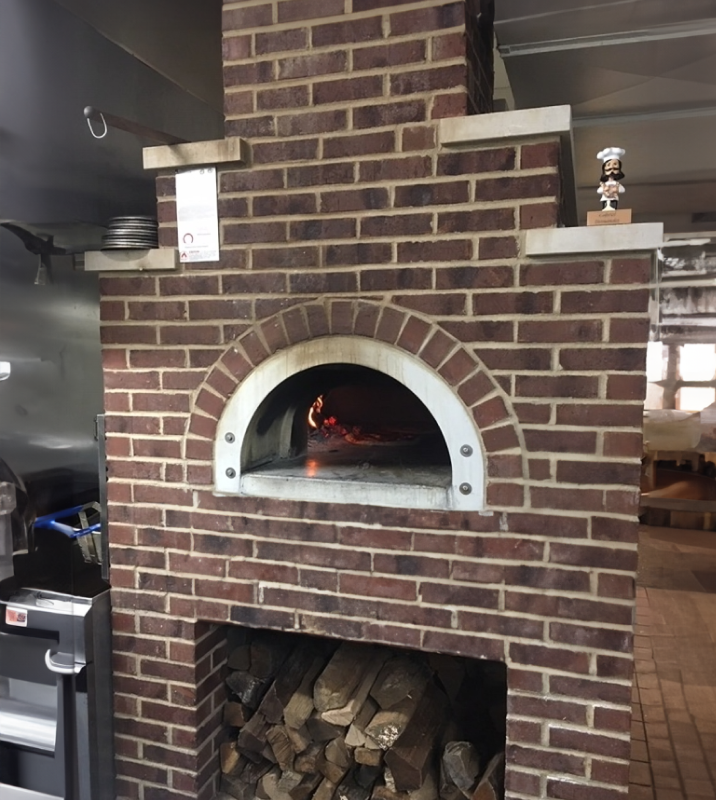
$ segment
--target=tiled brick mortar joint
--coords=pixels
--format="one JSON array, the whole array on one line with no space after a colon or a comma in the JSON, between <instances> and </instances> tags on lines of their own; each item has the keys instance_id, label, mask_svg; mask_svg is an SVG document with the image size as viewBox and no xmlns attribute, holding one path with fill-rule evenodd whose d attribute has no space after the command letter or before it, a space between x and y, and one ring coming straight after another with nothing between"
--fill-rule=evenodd
<instances>
[{"instance_id":1,"label":"tiled brick mortar joint","mask_svg":"<svg viewBox=\"0 0 716 800\"><path fill-rule=\"evenodd\" d=\"M415 76L436 70L437 42L457 42L449 6L438 10L424 3L386 10L367 0L350 21L298 19L344 12L344 4L296 2L225 5L228 132L251 136L253 167L244 171L221 170L222 261L188 268L184 275L102 279L115 649L119 797L146 800L210 795L223 654L215 623L224 622L326 634L505 660L509 667L508 797L621 798L627 779L636 500L644 365L647 259L615 259L537 264L519 258L521 230L555 225L559 191L557 142L537 141L454 154L436 149L433 117L462 112L464 88L442 88ZM248 367L306 333L346 332L351 326L418 352L473 405L488 448L491 516L213 497L211 493L211 435L224 403ZM381 77L383 94L371 98L334 84L327 52L344 52L346 69ZM173 179L158 178L163 242L175 242ZM389 44L393 59L423 41L421 58L394 68L371 62ZM301 94L299 84L307 86L310 107L265 109L266 103ZM426 88L394 96L400 73ZM238 72L251 58L272 64L268 72ZM286 78L290 63L309 72ZM417 117L397 118L412 103Z\"/></svg>"}]
</instances>

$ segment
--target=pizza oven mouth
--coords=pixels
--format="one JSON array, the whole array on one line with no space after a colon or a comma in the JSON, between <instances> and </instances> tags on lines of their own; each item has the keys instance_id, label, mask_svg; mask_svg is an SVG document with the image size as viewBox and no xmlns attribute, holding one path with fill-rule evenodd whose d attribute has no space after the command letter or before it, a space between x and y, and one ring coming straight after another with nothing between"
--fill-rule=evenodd
<instances>
[{"instance_id":1,"label":"pizza oven mouth","mask_svg":"<svg viewBox=\"0 0 716 800\"><path fill-rule=\"evenodd\" d=\"M392 351L369 367L366 362L363 342L357 348L331 348L351 358L334 361L327 352L323 363L293 364L284 351L258 367L237 390L220 421L216 447L215 489L220 493L342 503L364 503L413 508L453 508L482 502L482 455L478 432L468 412L446 383L414 359L410 371Z\"/></svg>"}]
</instances>

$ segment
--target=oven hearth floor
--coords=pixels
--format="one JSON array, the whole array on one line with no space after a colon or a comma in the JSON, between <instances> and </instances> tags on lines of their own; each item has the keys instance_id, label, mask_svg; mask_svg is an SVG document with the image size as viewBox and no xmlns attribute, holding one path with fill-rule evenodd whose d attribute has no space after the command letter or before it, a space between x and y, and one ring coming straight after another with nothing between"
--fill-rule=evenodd
<instances>
[{"instance_id":1,"label":"oven hearth floor","mask_svg":"<svg viewBox=\"0 0 716 800\"><path fill-rule=\"evenodd\" d=\"M439 465L426 464L423 458L410 447L388 447L381 445L359 445L354 447L331 450L324 447L310 448L308 456L297 459L282 461L263 466L257 472L266 476L312 480L352 481L395 485L414 484L419 486L444 488L451 484L451 469L449 464Z\"/></svg>"}]
</instances>

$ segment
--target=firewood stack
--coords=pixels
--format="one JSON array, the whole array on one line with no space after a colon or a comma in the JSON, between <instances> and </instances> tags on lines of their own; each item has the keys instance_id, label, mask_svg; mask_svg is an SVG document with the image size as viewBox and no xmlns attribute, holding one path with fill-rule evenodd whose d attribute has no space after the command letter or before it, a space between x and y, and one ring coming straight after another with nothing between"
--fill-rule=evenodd
<instances>
[{"instance_id":1,"label":"firewood stack","mask_svg":"<svg viewBox=\"0 0 716 800\"><path fill-rule=\"evenodd\" d=\"M496 800L503 797L506 686L503 665L432 654L412 653L346 642L340 645L306 636L240 631L232 636L246 639L231 646L226 683L230 694L224 710L228 737L221 747L221 789L214 800L448 800Z\"/></svg>"}]
</instances>

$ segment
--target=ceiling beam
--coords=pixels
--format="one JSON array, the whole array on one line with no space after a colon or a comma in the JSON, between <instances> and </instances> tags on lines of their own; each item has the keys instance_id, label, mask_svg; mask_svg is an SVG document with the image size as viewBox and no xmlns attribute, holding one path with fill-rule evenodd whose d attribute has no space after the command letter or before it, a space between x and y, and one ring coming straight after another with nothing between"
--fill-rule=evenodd
<instances>
[{"instance_id":1,"label":"ceiling beam","mask_svg":"<svg viewBox=\"0 0 716 800\"><path fill-rule=\"evenodd\" d=\"M503 58L507 58L571 50L581 50L589 48L619 46L629 44L651 42L681 38L689 38L716 34L716 22L713 18L692 21L631 31L616 32L608 34L592 35L517 44L498 44L498 50Z\"/></svg>"}]
</instances>

